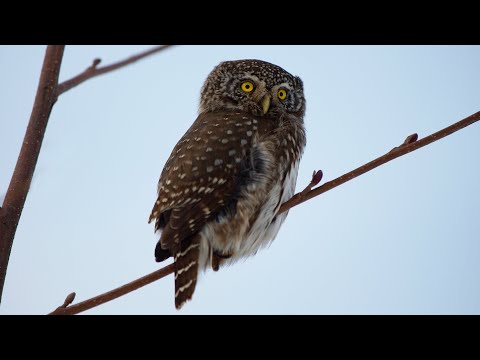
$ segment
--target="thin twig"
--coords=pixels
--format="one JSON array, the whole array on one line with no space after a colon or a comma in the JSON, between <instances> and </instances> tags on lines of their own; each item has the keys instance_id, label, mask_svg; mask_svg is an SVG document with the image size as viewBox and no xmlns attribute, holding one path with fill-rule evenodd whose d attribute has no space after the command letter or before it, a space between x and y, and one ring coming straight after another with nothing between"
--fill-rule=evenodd
<instances>
[{"instance_id":1,"label":"thin twig","mask_svg":"<svg viewBox=\"0 0 480 360\"><path fill-rule=\"evenodd\" d=\"M5 279L10 255L16 231L31 183L41 147L47 125L52 108L57 98L57 91L58 79L65 45L50 45L47 46L36 94L33 107L19 156L6 194L0 212L0 303L2 296Z\"/></svg>"},{"instance_id":2,"label":"thin twig","mask_svg":"<svg viewBox=\"0 0 480 360\"><path fill-rule=\"evenodd\" d=\"M145 51L121 61L114 63L110 65L101 67L97 67L102 60L98 58L94 59L92 65L83 72L76 76L59 84L58 87L57 94L58 96L78 85L91 78L97 76L107 73L135 62L148 56L170 47L172 45L161 45Z\"/></svg>"},{"instance_id":3,"label":"thin twig","mask_svg":"<svg viewBox=\"0 0 480 360\"><path fill-rule=\"evenodd\" d=\"M403 144L393 149L386 154L341 176L318 187L312 190L300 197L293 197L281 206L278 213L281 213L310 199L334 188L363 174L373 169L394 159L407 154L418 149L449 135L480 120L480 112L478 112L452 125L426 137L417 141L418 135L414 134L407 137Z\"/></svg>"},{"instance_id":4,"label":"thin twig","mask_svg":"<svg viewBox=\"0 0 480 360\"><path fill-rule=\"evenodd\" d=\"M71 306L61 306L48 315L74 315L100 305L106 302L110 301L126 294L162 278L174 272L174 263L167 266L145 276L105 293Z\"/></svg>"},{"instance_id":5,"label":"thin twig","mask_svg":"<svg viewBox=\"0 0 480 360\"><path fill-rule=\"evenodd\" d=\"M323 174L321 170L313 173L311 182L307 186L302 192L296 194L281 206L278 213L286 211L310 199L334 188L385 163L429 144L455 132L480 120L480 111L446 128L417 141L418 135L414 134L407 137L402 145L396 147L386 154L366 164L319 187L312 190L321 180ZM121 287L74 305L63 308L58 308L50 314L58 315L65 314L76 314L104 303L144 286L154 281L173 273L173 263L167 266L137 280L131 282Z\"/></svg>"}]
</instances>

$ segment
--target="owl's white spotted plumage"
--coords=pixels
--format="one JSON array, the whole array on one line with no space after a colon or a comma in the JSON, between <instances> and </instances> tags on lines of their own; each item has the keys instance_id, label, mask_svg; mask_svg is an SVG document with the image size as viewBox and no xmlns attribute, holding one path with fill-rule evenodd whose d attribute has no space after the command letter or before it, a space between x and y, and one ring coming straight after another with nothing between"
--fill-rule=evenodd
<instances>
[{"instance_id":1,"label":"owl's white spotted plumage","mask_svg":"<svg viewBox=\"0 0 480 360\"><path fill-rule=\"evenodd\" d=\"M287 213L276 215L280 205L293 195L301 156L306 143L304 124L305 103L302 81L275 65L257 59L221 62L208 76L202 89L198 118L176 145L165 165L158 184L158 197L151 212L150 221L155 219L156 229L161 235L155 251L156 261L162 261L173 255L175 264L175 304L178 309L193 296L199 271L211 267L216 270L224 265L254 254L275 238Z\"/></svg>"}]
</instances>

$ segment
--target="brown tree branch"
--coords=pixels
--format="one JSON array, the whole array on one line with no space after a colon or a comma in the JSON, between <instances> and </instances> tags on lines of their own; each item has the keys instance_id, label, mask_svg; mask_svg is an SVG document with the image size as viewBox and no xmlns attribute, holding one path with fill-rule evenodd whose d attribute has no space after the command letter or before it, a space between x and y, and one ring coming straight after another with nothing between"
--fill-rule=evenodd
<instances>
[{"instance_id":1,"label":"brown tree branch","mask_svg":"<svg viewBox=\"0 0 480 360\"><path fill-rule=\"evenodd\" d=\"M19 156L7 191L0 212L0 303L2 297L5 279L12 246L16 231L31 183L51 111L57 97L57 89L59 74L65 45L48 45L41 72L33 107Z\"/></svg>"},{"instance_id":2,"label":"brown tree branch","mask_svg":"<svg viewBox=\"0 0 480 360\"><path fill-rule=\"evenodd\" d=\"M108 66L97 68L101 60L96 58L90 67L82 73L69 80L58 84L59 73L65 45L51 45L47 47L33 108L18 160L0 211L0 303L2 297L8 263L16 231L31 183L51 111L59 95L91 78L123 67L162 50L168 47L168 45L158 46Z\"/></svg>"},{"instance_id":3,"label":"brown tree branch","mask_svg":"<svg viewBox=\"0 0 480 360\"><path fill-rule=\"evenodd\" d=\"M161 45L163 46L158 46L135 55L128 58L124 60L114 63L110 65L101 67L97 67L102 60L98 58L94 59L92 65L83 72L76 76L59 84L58 86L57 95L60 95L76 86L93 77L101 75L133 63L148 56L170 47L172 45Z\"/></svg>"},{"instance_id":4,"label":"brown tree branch","mask_svg":"<svg viewBox=\"0 0 480 360\"><path fill-rule=\"evenodd\" d=\"M68 296L63 305L62 305L48 315L74 315L100 305L106 302L110 301L126 294L160 279L174 272L174 264L170 264L156 271L124 285L100 295L71 306L65 306L73 293Z\"/></svg>"},{"instance_id":5,"label":"brown tree branch","mask_svg":"<svg viewBox=\"0 0 480 360\"><path fill-rule=\"evenodd\" d=\"M480 120L480 112L478 112L450 126L417 141L418 135L414 134L407 137L403 144L393 149L388 153L337 178L324 184L323 185L304 194L303 191L299 196L295 195L281 206L278 213L281 213L310 199L334 188L363 174L373 169L394 159L407 154L449 135L470 125Z\"/></svg>"},{"instance_id":6,"label":"brown tree branch","mask_svg":"<svg viewBox=\"0 0 480 360\"><path fill-rule=\"evenodd\" d=\"M453 133L480 120L480 111L448 127L417 141L419 135L413 134L407 137L401 146L396 147L386 154L368 163L317 188L312 190L312 188L320 182L323 175L322 171L314 171L311 182L307 186L302 192L296 194L281 206L278 213L286 211L310 199L334 188L383 164L403 155L407 154ZM50 314L55 315L73 315L92 308L135 290L174 272L173 264L169 265L139 279L133 281L121 287L71 306L63 306L67 303L67 299L65 303Z\"/></svg>"}]
</instances>

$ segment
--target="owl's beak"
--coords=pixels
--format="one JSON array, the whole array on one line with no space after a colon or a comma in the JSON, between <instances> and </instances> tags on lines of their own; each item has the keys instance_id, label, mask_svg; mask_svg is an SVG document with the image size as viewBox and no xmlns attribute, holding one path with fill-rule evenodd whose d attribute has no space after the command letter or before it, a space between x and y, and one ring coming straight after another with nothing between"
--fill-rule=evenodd
<instances>
[{"instance_id":1,"label":"owl's beak","mask_svg":"<svg viewBox=\"0 0 480 360\"><path fill-rule=\"evenodd\" d=\"M269 94L265 95L261 101L261 105L264 113L265 115L268 111L270 106L270 102L271 98Z\"/></svg>"}]
</instances>

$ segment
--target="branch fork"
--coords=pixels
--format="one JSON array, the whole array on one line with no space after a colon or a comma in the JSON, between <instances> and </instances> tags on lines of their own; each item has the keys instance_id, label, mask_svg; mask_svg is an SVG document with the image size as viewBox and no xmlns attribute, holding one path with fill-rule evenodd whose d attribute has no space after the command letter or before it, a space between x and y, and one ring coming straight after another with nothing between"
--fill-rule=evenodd
<instances>
[{"instance_id":1,"label":"branch fork","mask_svg":"<svg viewBox=\"0 0 480 360\"><path fill-rule=\"evenodd\" d=\"M6 194L0 209L0 302L2 295L10 254L16 231L32 180L49 118L52 109L57 100L58 96L87 80L93 77L115 70L158 52L168 47L168 45L158 46L108 66L98 67L101 61L99 57L95 59L90 67L80 74L58 85L58 81L65 45L49 45L46 50L35 99L29 122L18 159Z\"/></svg>"}]
</instances>

